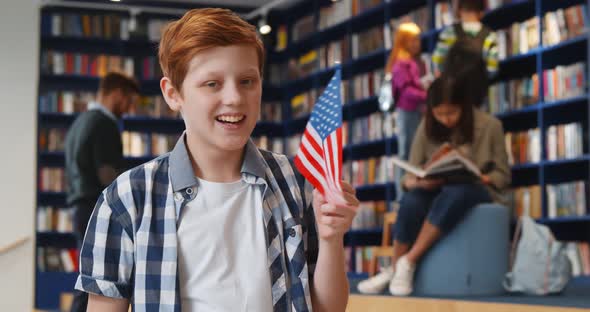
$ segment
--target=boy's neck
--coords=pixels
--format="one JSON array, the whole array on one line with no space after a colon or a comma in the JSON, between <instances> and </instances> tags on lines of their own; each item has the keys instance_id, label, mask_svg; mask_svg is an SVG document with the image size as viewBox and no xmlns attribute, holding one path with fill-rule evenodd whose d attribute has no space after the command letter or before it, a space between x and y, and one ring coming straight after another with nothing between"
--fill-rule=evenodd
<instances>
[{"instance_id":1,"label":"boy's neck","mask_svg":"<svg viewBox=\"0 0 590 312\"><path fill-rule=\"evenodd\" d=\"M227 183L238 181L241 177L241 170L245 147L240 152L230 152L218 150L214 148L206 147L206 145L187 135L187 146L193 167L194 174L199 178L210 182Z\"/></svg>"}]
</instances>

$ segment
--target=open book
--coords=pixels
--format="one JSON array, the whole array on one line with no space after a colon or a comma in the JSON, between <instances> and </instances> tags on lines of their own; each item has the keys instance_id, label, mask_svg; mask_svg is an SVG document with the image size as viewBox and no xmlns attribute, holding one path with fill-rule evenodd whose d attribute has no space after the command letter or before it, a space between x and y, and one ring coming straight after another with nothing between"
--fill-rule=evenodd
<instances>
[{"instance_id":1,"label":"open book","mask_svg":"<svg viewBox=\"0 0 590 312\"><path fill-rule=\"evenodd\" d=\"M445 142L439 150L432 155L430 160L422 167L417 167L394 156L392 160L394 164L420 178L440 178L444 179L448 182L471 182L478 181L481 176L481 172L477 166L471 160L449 144Z\"/></svg>"}]
</instances>

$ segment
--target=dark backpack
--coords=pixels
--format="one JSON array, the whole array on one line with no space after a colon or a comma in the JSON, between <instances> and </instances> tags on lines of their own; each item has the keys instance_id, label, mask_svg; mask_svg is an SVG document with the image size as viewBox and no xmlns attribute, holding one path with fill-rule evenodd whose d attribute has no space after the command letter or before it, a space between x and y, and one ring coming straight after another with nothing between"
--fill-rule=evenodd
<instances>
[{"instance_id":1,"label":"dark backpack","mask_svg":"<svg viewBox=\"0 0 590 312\"><path fill-rule=\"evenodd\" d=\"M468 35L464 30L461 23L456 23L452 25L457 38L455 45L461 45L466 47L475 52L479 53L479 55L483 55L483 48L485 40L490 34L491 30L483 24L481 29L476 36Z\"/></svg>"}]
</instances>

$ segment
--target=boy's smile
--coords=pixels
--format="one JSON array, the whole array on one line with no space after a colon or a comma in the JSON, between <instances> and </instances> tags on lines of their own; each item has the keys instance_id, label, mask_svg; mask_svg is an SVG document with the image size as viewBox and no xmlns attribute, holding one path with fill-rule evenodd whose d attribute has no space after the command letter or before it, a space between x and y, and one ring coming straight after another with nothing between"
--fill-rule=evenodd
<instances>
[{"instance_id":1,"label":"boy's smile","mask_svg":"<svg viewBox=\"0 0 590 312\"><path fill-rule=\"evenodd\" d=\"M243 125L246 118L246 115L238 113L229 113L225 114L222 114L216 117L216 121L220 123L225 129L239 129L240 126Z\"/></svg>"}]
</instances>

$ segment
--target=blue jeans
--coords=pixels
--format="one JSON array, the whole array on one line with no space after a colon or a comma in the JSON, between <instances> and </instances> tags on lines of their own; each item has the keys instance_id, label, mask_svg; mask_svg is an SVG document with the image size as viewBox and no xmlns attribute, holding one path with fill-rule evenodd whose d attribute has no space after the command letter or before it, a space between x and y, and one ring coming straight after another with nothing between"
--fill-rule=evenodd
<instances>
[{"instance_id":1,"label":"blue jeans","mask_svg":"<svg viewBox=\"0 0 590 312\"><path fill-rule=\"evenodd\" d=\"M405 160L409 158L412 142L421 119L422 115L420 111L406 111L399 108L396 112L396 121L397 135L398 157ZM396 186L397 195L397 199L399 199L403 193L403 189L401 186L401 179L404 173L402 169L396 167L395 177L398 182Z\"/></svg>"},{"instance_id":2,"label":"blue jeans","mask_svg":"<svg viewBox=\"0 0 590 312\"><path fill-rule=\"evenodd\" d=\"M447 233L457 225L471 208L479 204L493 201L491 197L484 185L480 184L452 184L446 185L439 189L432 191L416 188L405 193L402 198L395 227L394 239L402 243L411 244L415 241L418 235L426 218L443 233Z\"/></svg>"}]
</instances>

